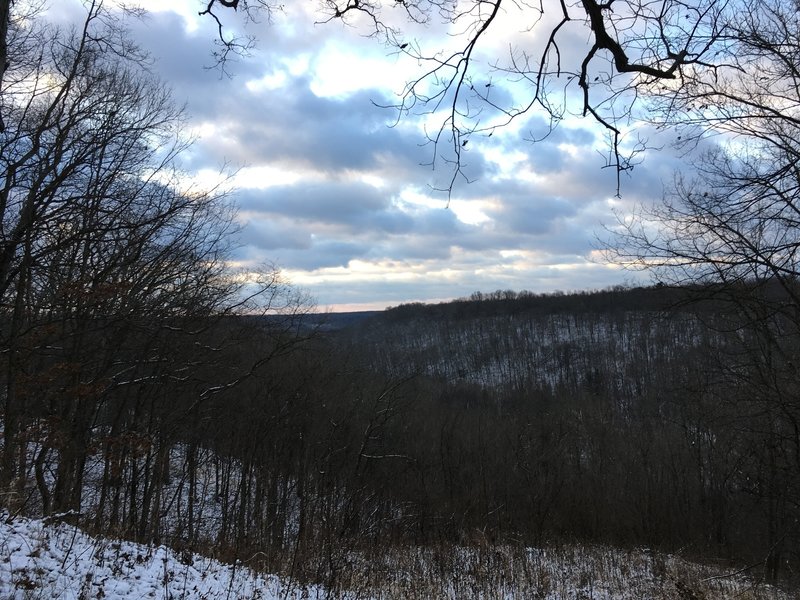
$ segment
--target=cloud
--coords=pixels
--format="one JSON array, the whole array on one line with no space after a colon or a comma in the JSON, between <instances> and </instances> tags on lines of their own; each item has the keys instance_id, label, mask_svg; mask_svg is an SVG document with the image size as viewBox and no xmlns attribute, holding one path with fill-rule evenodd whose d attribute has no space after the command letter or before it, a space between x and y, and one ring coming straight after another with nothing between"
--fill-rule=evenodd
<instances>
[{"instance_id":1,"label":"cloud","mask_svg":"<svg viewBox=\"0 0 800 600\"><path fill-rule=\"evenodd\" d=\"M241 239L243 245L273 252L282 266L292 269L300 268L317 269L334 264L346 266L352 260L360 258L379 261L450 257L452 248L470 240L490 240L481 236L479 228L461 222L451 210L414 206L387 196L383 190L364 184L333 181L307 185L276 186L262 190L248 190L240 195L240 209L244 222Z\"/></svg>"},{"instance_id":2,"label":"cloud","mask_svg":"<svg viewBox=\"0 0 800 600\"><path fill-rule=\"evenodd\" d=\"M245 223L237 240L243 245L259 251L273 251L281 249L302 250L308 250L312 247L313 239L309 232L288 219L253 219Z\"/></svg>"},{"instance_id":3,"label":"cloud","mask_svg":"<svg viewBox=\"0 0 800 600\"><path fill-rule=\"evenodd\" d=\"M336 177L347 171L371 172L396 176L416 169L423 157L418 145L418 139L400 129L389 129L391 114L371 104L376 92L363 91L345 100L317 97L310 89L310 80L303 76L288 81L283 89L240 92L239 107L219 116L219 138L208 144L208 154L215 160L226 158L243 164L276 163L291 168L312 169Z\"/></svg>"},{"instance_id":4,"label":"cloud","mask_svg":"<svg viewBox=\"0 0 800 600\"><path fill-rule=\"evenodd\" d=\"M288 217L301 221L333 223L349 223L355 225L369 223L372 227L376 223L370 219L377 215L383 218L392 206L391 198L381 189L359 182L345 182L335 180L268 187L262 190L254 189L244 191L238 195L240 207L247 212ZM382 220L393 229L403 226L392 222L392 218Z\"/></svg>"},{"instance_id":5,"label":"cloud","mask_svg":"<svg viewBox=\"0 0 800 600\"><path fill-rule=\"evenodd\" d=\"M603 169L603 133L587 121L568 118L551 132L547 118L535 113L493 133L473 134L461 151L468 182L458 178L451 195L434 191L451 184L453 149L446 129L436 149L427 142L443 114L399 113L383 106L398 103L396 93L413 74L420 75L424 66L399 56L386 56L387 48L340 25L315 26L304 5L291 6L270 25L254 30L260 39L257 51L228 65L231 77L209 68L216 30L209 20L193 20L192 12L159 11L133 27L136 40L154 54L153 72L173 86L176 101L186 103L190 130L201 136L182 162L191 173L225 164L248 167L234 178L242 228L236 260L247 265L276 261L298 285L309 290L324 305L384 306L407 301L454 298L479 290L520 289L543 291L597 288L624 281L626 274L588 261L595 233L613 220L612 205L626 210L633 202L660 197L661 185L683 161L666 152L636 168L630 179L623 177L623 199L609 203L617 188L614 169ZM519 90L495 77L488 68L471 83L499 106L518 101ZM485 126L498 116L479 101L471 107L482 107ZM437 150L436 169L428 165ZM580 37L578 27L566 35Z\"/></svg>"}]
</instances>

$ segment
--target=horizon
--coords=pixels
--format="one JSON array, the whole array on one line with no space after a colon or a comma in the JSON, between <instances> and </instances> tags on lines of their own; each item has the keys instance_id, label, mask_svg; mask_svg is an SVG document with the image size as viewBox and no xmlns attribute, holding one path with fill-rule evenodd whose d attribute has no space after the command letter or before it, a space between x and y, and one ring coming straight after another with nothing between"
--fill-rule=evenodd
<instances>
[{"instance_id":1,"label":"horizon","mask_svg":"<svg viewBox=\"0 0 800 600\"><path fill-rule=\"evenodd\" d=\"M481 301L470 297L474 294L479 293L487 296L497 292L511 291L518 295L526 292L542 296L550 296L588 294L601 293L609 291L615 291L620 285L624 291L639 288L656 287L651 283L640 281L628 281L623 283L611 284L606 286L580 289L556 289L548 291L536 291L528 289L521 289L499 288L491 290L474 290L466 295L447 298L438 298L422 300L406 300L395 304L383 306L373 303L367 303L356 305L347 305L317 306L316 314L322 314L331 313L336 314L370 312L381 312L404 305L415 304L433 305L442 304L447 304L460 301ZM481 300L488 300L488 297Z\"/></svg>"}]
</instances>

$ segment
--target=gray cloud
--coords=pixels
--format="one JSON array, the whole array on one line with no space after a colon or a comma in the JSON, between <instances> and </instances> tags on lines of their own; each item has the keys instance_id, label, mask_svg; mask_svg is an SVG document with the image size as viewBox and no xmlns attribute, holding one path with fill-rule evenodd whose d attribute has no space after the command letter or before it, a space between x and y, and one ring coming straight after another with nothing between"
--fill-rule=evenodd
<instances>
[{"instance_id":1,"label":"gray cloud","mask_svg":"<svg viewBox=\"0 0 800 600\"><path fill-rule=\"evenodd\" d=\"M480 206L488 220L471 225L458 220L459 211L445 209L446 194L427 193L442 202L428 206L404 203L404 191L448 186L452 172L445 159L453 157L446 138L440 146L436 171L420 165L431 160L434 148L426 144L419 115L405 114L396 128L389 128L397 113L375 105L396 103L390 91L375 87L336 97L317 96L309 71L292 75L286 65L299 55L318 56L328 44L363 44L352 32L307 24L293 30L278 23L260 32L261 50L230 65L231 79L209 69L215 29L205 20L194 33L186 31L183 19L171 13L157 13L135 28L135 38L157 58L153 70L175 88L175 98L186 102L191 124L214 123L214 128L184 159L189 171L223 164L265 166L302 174L294 183L243 189L236 192L243 223L237 259L255 263L273 260L281 267L305 275L303 284L324 304L398 303L406 301L462 297L476 290L527 289L538 291L596 288L623 281L628 275L588 264L581 257L590 251L595 232L614 219L605 201L617 191L614 170L601 168L604 162L594 149L602 133L589 124L557 128L548 134L547 120L532 115L516 135L499 131L491 137L475 135L463 149L465 172L472 183L457 181L451 201L453 208ZM660 197L661 186L683 162L679 157L666 153L650 158L623 181L623 204ZM319 270L349 266L355 259L374 263L376 272L368 281L363 276L315 278ZM490 100L502 105L511 101L510 91L500 80L485 88L488 79L473 82L479 92L490 92ZM537 174L534 178L508 172L508 165L487 159L499 152L525 156L518 168ZM279 73L284 82L278 87L245 85ZM534 258L508 258L515 253ZM343 77L351 66L342 63ZM377 55L383 50L371 41Z\"/></svg>"},{"instance_id":2,"label":"gray cloud","mask_svg":"<svg viewBox=\"0 0 800 600\"><path fill-rule=\"evenodd\" d=\"M260 251L272 251L280 249L309 250L312 246L312 237L310 232L287 219L256 219L245 223L239 236L239 242L245 246L249 246Z\"/></svg>"},{"instance_id":3,"label":"gray cloud","mask_svg":"<svg viewBox=\"0 0 800 600\"><path fill-rule=\"evenodd\" d=\"M450 257L451 248L480 240L481 249L490 244L492 237L484 235L480 228L462 223L453 212L442 208L408 207L394 201L382 190L360 183L335 182L279 186L262 190L248 190L240 195L240 206L247 219L241 237L243 244L276 253L283 267L314 269L337 265L345 266L352 259L396 260Z\"/></svg>"},{"instance_id":4,"label":"gray cloud","mask_svg":"<svg viewBox=\"0 0 800 600\"><path fill-rule=\"evenodd\" d=\"M249 190L241 192L238 196L239 204L243 210L290 217L303 221L359 224L377 214L384 214L392 208L391 199L380 189L361 183L329 181L303 184L276 186L260 190ZM392 224L391 229L397 229L397 225Z\"/></svg>"},{"instance_id":5,"label":"gray cloud","mask_svg":"<svg viewBox=\"0 0 800 600\"><path fill-rule=\"evenodd\" d=\"M255 114L245 115L239 121L226 124L225 135L230 136L239 152L235 159L241 162L256 163L268 162L315 169L335 175L345 169L369 172L373 171L406 172L417 167L422 157L416 140L398 130L390 130L386 125L387 116L383 110L370 105L369 94L362 93L345 101L318 98L309 90L307 80L295 80L291 87L280 94L266 93L251 99L252 106L263 109L262 117ZM286 109L275 105L280 101L285 101L287 92L291 103ZM234 149L225 148L227 154Z\"/></svg>"}]
</instances>

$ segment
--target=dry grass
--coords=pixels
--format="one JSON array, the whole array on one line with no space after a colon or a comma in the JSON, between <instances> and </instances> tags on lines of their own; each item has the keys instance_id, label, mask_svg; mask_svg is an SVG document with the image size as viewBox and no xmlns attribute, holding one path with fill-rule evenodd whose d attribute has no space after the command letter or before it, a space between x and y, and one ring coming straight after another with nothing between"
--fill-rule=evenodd
<instances>
[{"instance_id":1,"label":"dry grass","mask_svg":"<svg viewBox=\"0 0 800 600\"><path fill-rule=\"evenodd\" d=\"M528 549L500 546L475 548L449 547L399 549L368 557L351 552L340 564L328 588L333 597L389 599L429 598L452 599L632 600L711 600L731 598L742 600L791 600L800 596L761 583L743 574L733 574L720 568L691 563L678 557L642 550L627 551L598 546L566 545L558 548Z\"/></svg>"}]
</instances>

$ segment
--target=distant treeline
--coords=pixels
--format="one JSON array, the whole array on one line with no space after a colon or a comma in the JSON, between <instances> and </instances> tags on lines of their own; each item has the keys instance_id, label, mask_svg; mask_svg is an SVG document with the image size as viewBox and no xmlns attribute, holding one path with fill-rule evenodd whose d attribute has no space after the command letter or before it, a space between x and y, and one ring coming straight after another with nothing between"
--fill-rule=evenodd
<instances>
[{"instance_id":1,"label":"distant treeline","mask_svg":"<svg viewBox=\"0 0 800 600\"><path fill-rule=\"evenodd\" d=\"M470 296L440 303L410 302L387 308L381 316L387 320L398 320L422 317L468 318L525 313L532 315L593 312L657 311L690 309L695 312L725 309L733 297L756 295L773 302L792 303L792 295L786 290L787 278L754 282L744 282L734 286L711 283L680 286L660 284L649 286L630 286L618 285L599 290L539 293L529 291L499 290L492 292L474 292ZM794 282L793 289L795 293L800 289L800 283Z\"/></svg>"},{"instance_id":2,"label":"distant treeline","mask_svg":"<svg viewBox=\"0 0 800 600\"><path fill-rule=\"evenodd\" d=\"M475 292L468 297L446 302L431 304L417 302L400 304L386 309L384 317L389 320L422 317L468 318L516 313L543 314L587 312L604 312L634 310L663 310L687 301L689 294L686 288L671 288L666 286L634 287L615 286L607 289L594 291L538 293L527 291L499 290L487 293Z\"/></svg>"}]
</instances>

